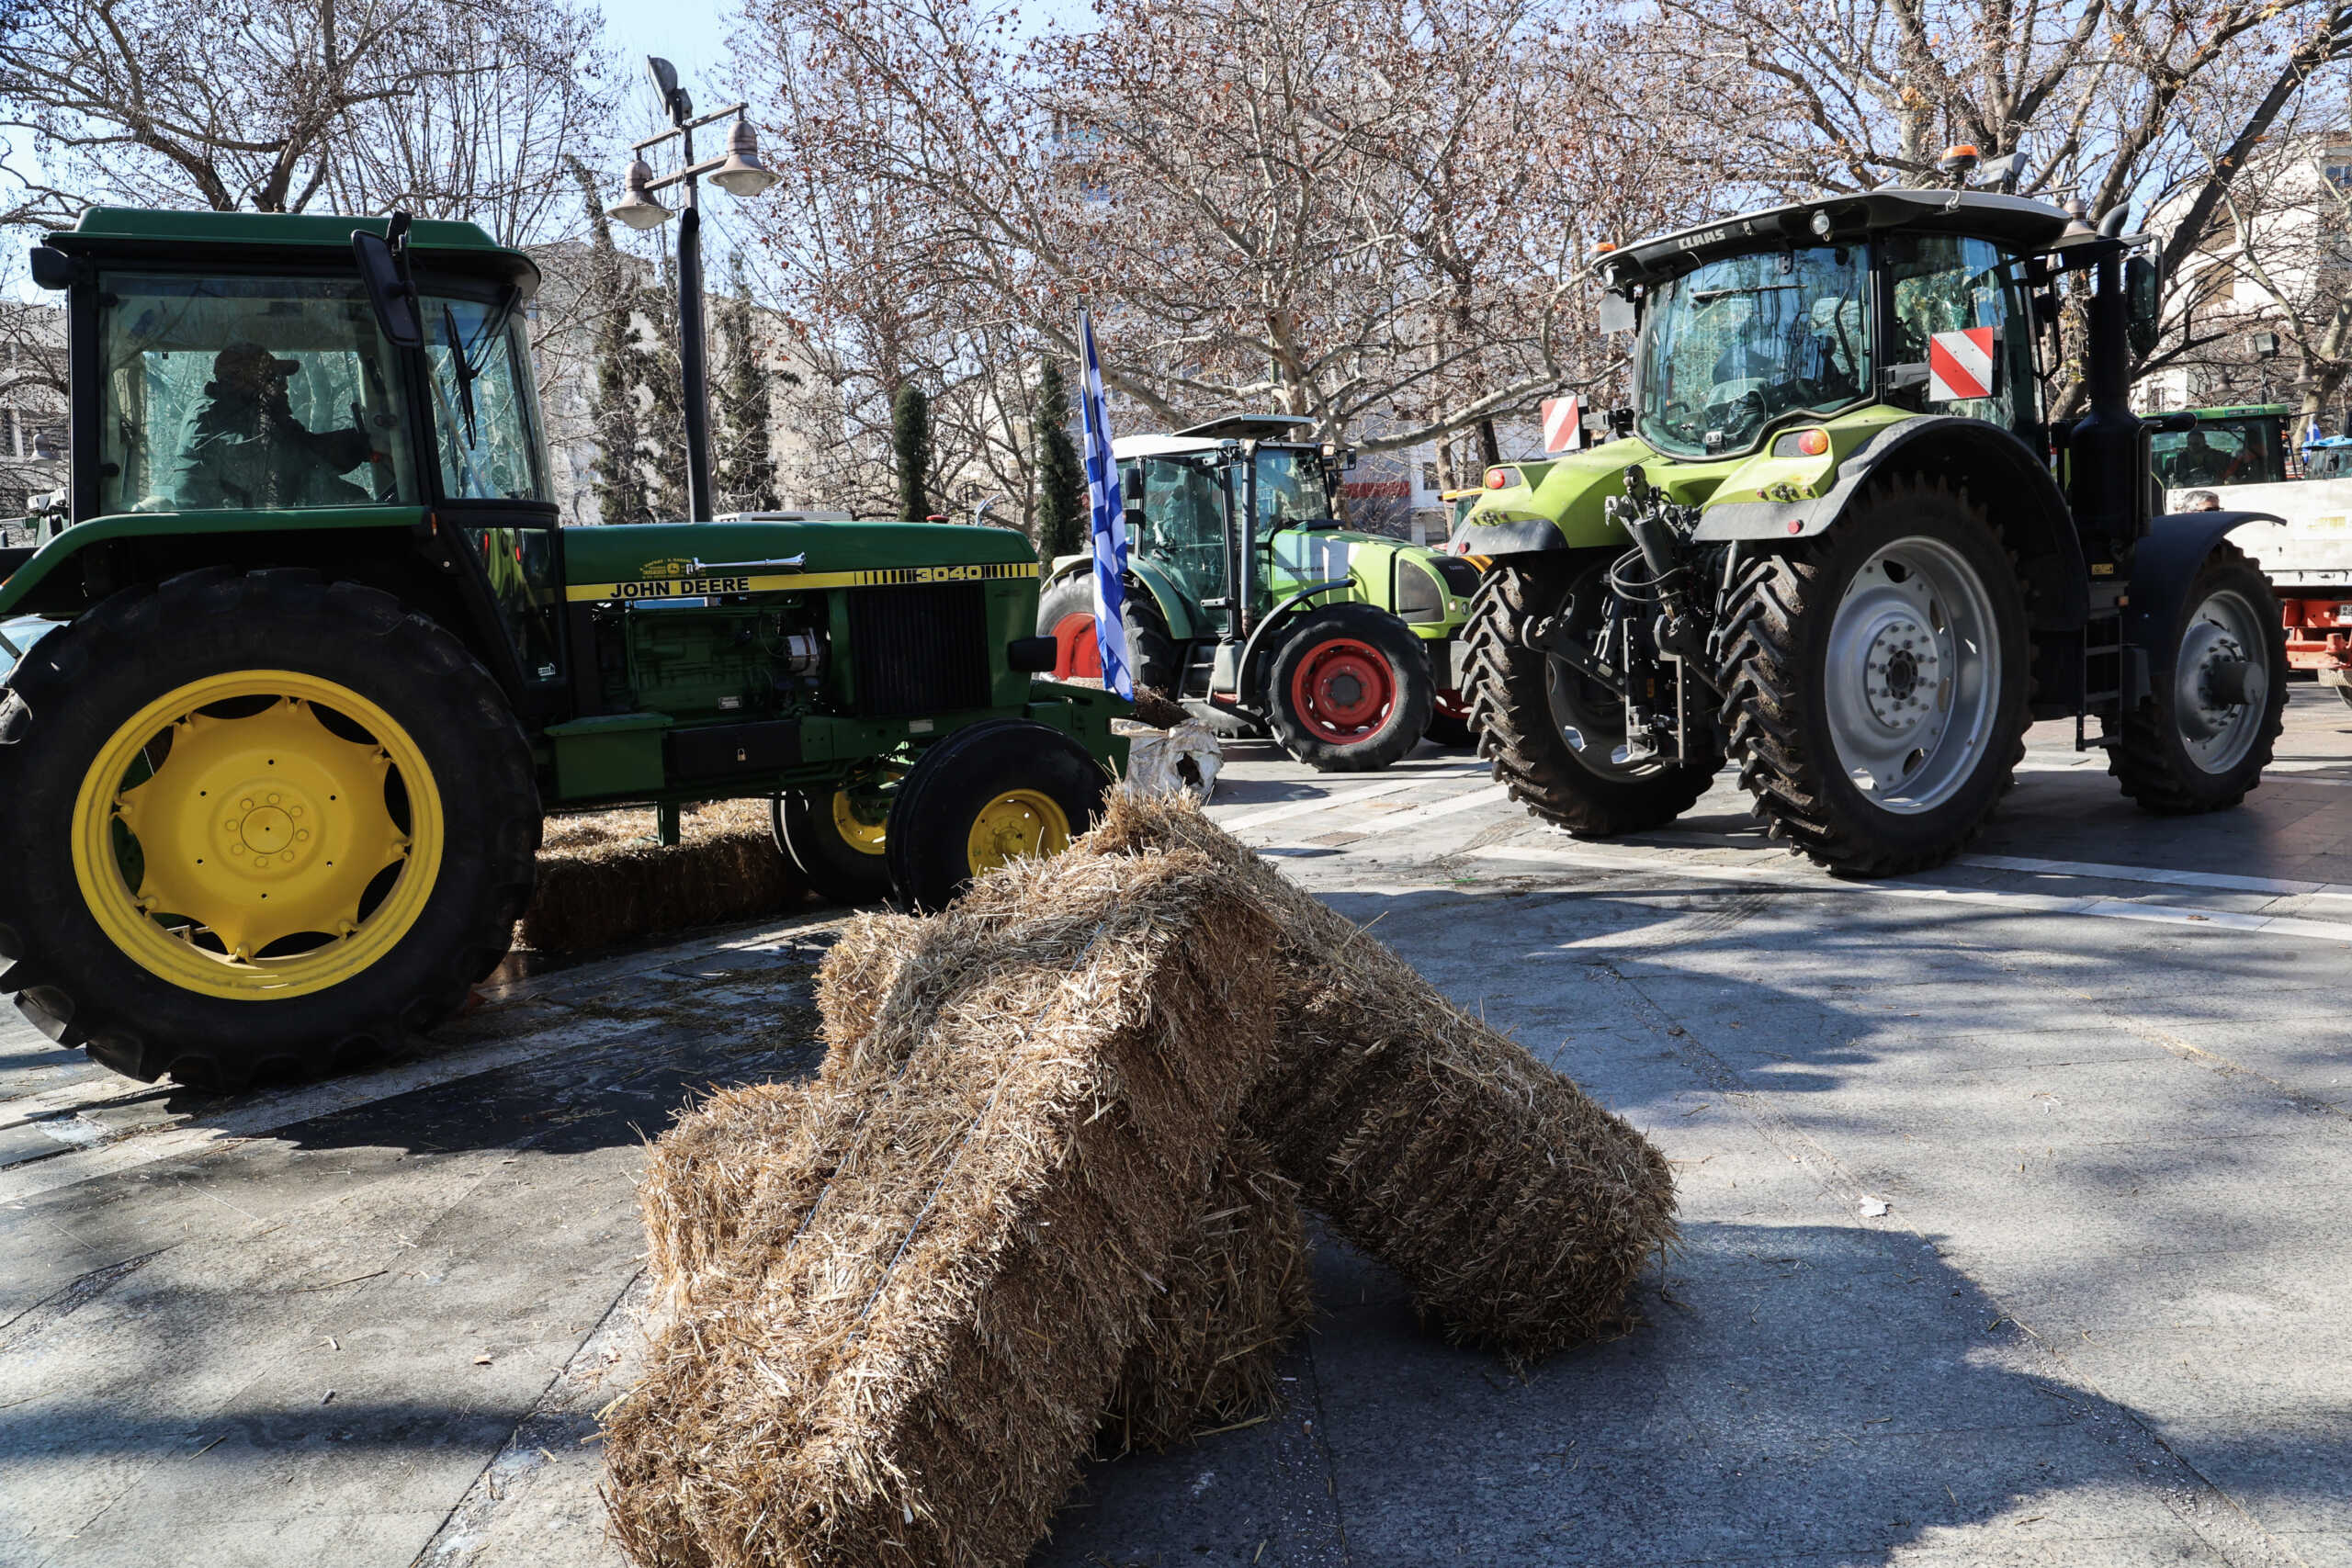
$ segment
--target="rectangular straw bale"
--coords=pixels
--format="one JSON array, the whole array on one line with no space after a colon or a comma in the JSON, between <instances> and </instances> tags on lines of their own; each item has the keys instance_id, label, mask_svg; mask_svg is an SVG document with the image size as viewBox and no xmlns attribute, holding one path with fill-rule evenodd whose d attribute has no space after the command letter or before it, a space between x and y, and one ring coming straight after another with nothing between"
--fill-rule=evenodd
<instances>
[{"instance_id":1,"label":"rectangular straw bale","mask_svg":"<svg viewBox=\"0 0 2352 1568\"><path fill-rule=\"evenodd\" d=\"M806 897L806 886L773 840L765 799L714 803L685 808L682 843L666 847L651 842L654 812L638 809L562 816L550 820L538 861L534 897L514 933L519 944L543 952L587 951L612 945L627 939L782 911Z\"/></svg>"},{"instance_id":2,"label":"rectangular straw bale","mask_svg":"<svg viewBox=\"0 0 2352 1568\"><path fill-rule=\"evenodd\" d=\"M1236 1134L1223 1150L1206 1199L1165 1272L1166 1291L1154 1303L1102 1416L1096 1451L1106 1458L1134 1449L1157 1450L1272 1413L1281 1406L1277 1368L1282 1351L1312 1317L1314 1309L1306 1238L1295 1184L1282 1174L1261 1142Z\"/></svg>"},{"instance_id":3,"label":"rectangular straw bale","mask_svg":"<svg viewBox=\"0 0 2352 1568\"><path fill-rule=\"evenodd\" d=\"M1207 1201L1178 1250L1105 1415L1098 1448L1105 1453L1169 1447L1201 1431L1246 1420L1276 1407L1279 1355L1314 1313L1306 1243L1295 1184L1281 1174L1262 1143L1238 1135L1222 1152ZM840 1087L895 1071L896 1063L873 1040L873 1022L905 970L905 957L920 939L921 920L902 915L871 913L849 922L820 964L817 990L828 1048L820 1081ZM897 1005L915 1010L932 1005L918 976Z\"/></svg>"},{"instance_id":4,"label":"rectangular straw bale","mask_svg":"<svg viewBox=\"0 0 2352 1568\"><path fill-rule=\"evenodd\" d=\"M1022 1561L1069 1485L1181 1242L1204 1212L1214 1168L1248 1089L1264 1071L1271 1043L1270 929L1199 857L1181 854L1022 863L984 878L947 915L923 923L870 1033L899 1065L885 1086L833 1097L821 1134L818 1195L788 1209L763 1178L720 1269L707 1272L650 1351L645 1380L607 1418L607 1496L617 1538L640 1564L1011 1564Z\"/></svg>"},{"instance_id":5,"label":"rectangular straw bale","mask_svg":"<svg viewBox=\"0 0 2352 1568\"><path fill-rule=\"evenodd\" d=\"M1280 1060L1244 1113L1313 1207L1351 1242L1399 1271L1422 1309L1458 1340L1492 1344L1515 1358L1530 1358L1623 1330L1626 1296L1645 1259L1675 1239L1673 1179L1663 1156L1636 1131L1499 1032L1461 1012L1402 960L1223 832L1182 797L1143 797L1121 791L1078 852L1108 855L1190 852L1212 859L1280 931Z\"/></svg>"},{"instance_id":6,"label":"rectangular straw bale","mask_svg":"<svg viewBox=\"0 0 2352 1568\"><path fill-rule=\"evenodd\" d=\"M1135 1449L1159 1449L1269 1413L1279 1405L1276 1367L1282 1351L1313 1314L1306 1242L1296 1190L1258 1140L1236 1134L1222 1150L1205 1198L1172 1254L1100 1422L1095 1450L1105 1457ZM640 1188L655 1301L673 1314L684 1311L700 1282L738 1264L742 1226L761 1215L804 1213L835 1167L825 1149L827 1120L842 1113L841 1090L820 1079L746 1086L718 1092L684 1112L652 1147Z\"/></svg>"}]
</instances>

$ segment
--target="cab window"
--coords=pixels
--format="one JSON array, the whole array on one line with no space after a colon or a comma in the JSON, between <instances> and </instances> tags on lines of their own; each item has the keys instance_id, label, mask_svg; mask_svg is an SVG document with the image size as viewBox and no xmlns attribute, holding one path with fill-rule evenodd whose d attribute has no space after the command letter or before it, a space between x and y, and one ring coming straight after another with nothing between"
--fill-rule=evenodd
<instances>
[{"instance_id":1,"label":"cab window","mask_svg":"<svg viewBox=\"0 0 2352 1568\"><path fill-rule=\"evenodd\" d=\"M99 512L278 510L418 502L420 489L402 432L398 363L380 335L365 292L356 280L110 273L102 281L100 327Z\"/></svg>"},{"instance_id":2,"label":"cab window","mask_svg":"<svg viewBox=\"0 0 2352 1568\"><path fill-rule=\"evenodd\" d=\"M538 435L539 423L520 312L512 307L513 296L495 301L427 295L424 299L426 349L442 492L454 500L549 501Z\"/></svg>"},{"instance_id":3,"label":"cab window","mask_svg":"<svg viewBox=\"0 0 2352 1568\"><path fill-rule=\"evenodd\" d=\"M1318 453L1309 450L1281 447L1260 447L1255 455L1256 538L1262 541L1279 530L1334 516Z\"/></svg>"},{"instance_id":4,"label":"cab window","mask_svg":"<svg viewBox=\"0 0 2352 1568\"><path fill-rule=\"evenodd\" d=\"M2152 453L2157 474L2167 488L2279 482L2286 478L2284 454L2277 422L2259 419L2201 420L2194 429L2184 433L2161 432L2152 437Z\"/></svg>"},{"instance_id":5,"label":"cab window","mask_svg":"<svg viewBox=\"0 0 2352 1568\"><path fill-rule=\"evenodd\" d=\"M1938 365L1948 360L1962 379L1931 379L1928 394L1929 412L1985 420L2021 432L2036 419L2035 376L2030 325L2008 256L1990 242L1956 235L1898 236L1886 245L1896 333L1893 362ZM1988 396L1951 395L1972 386L1984 387L1989 378ZM1936 354L1938 335L1946 334L1943 357ZM1990 353L1984 350L1985 330L1990 332Z\"/></svg>"},{"instance_id":6,"label":"cab window","mask_svg":"<svg viewBox=\"0 0 2352 1568\"><path fill-rule=\"evenodd\" d=\"M1165 558L1203 600L1225 596L1228 582L1226 505L1221 457L1215 453L1144 457L1123 464L1123 492L1127 505L1140 503L1142 517L1141 547Z\"/></svg>"}]
</instances>

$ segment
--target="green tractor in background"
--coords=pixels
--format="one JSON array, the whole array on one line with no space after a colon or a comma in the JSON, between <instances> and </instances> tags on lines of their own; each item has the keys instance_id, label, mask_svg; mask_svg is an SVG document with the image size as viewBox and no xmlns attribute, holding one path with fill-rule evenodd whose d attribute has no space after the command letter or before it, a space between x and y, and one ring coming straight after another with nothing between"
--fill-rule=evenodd
<instances>
[{"instance_id":1,"label":"green tractor in background","mask_svg":"<svg viewBox=\"0 0 2352 1568\"><path fill-rule=\"evenodd\" d=\"M2270 404L2200 408L2185 411L2195 423L2188 430L2160 430L2152 440L2152 459L2159 480L2167 491L2195 488L2287 482L2290 478L2289 427L2295 414L2287 405Z\"/></svg>"},{"instance_id":2,"label":"green tractor in background","mask_svg":"<svg viewBox=\"0 0 2352 1568\"><path fill-rule=\"evenodd\" d=\"M1110 724L1126 706L1101 691L1040 682L1055 646L1034 633L1040 573L1031 546L1008 531L898 523L745 522L562 527L552 498L522 310L539 281L535 264L467 223L96 209L32 252L34 280L66 296L70 370L70 499L62 525L0 556L0 624L36 615L49 629L14 662L0 705L0 987L46 1034L127 1074L233 1088L262 1069L311 1072L391 1049L450 1015L503 958L529 895L547 809L653 802L671 837L682 804L783 795L794 853L821 891L937 907L979 869L1061 845L1089 823L1125 750Z\"/></svg>"},{"instance_id":3,"label":"green tractor in background","mask_svg":"<svg viewBox=\"0 0 2352 1568\"><path fill-rule=\"evenodd\" d=\"M1170 695L1227 734L1272 735L1294 758L1324 772L1382 769L1408 754L1426 736L1445 746L1469 745L1468 710L1460 694L1458 636L1478 583L1476 568L1424 547L1344 527L1335 520L1338 453L1295 438L1312 421L1288 415L1224 417L1172 434L1116 439L1129 547L1128 636L1136 684ZM1091 557L1075 555L1053 561L1040 601L1037 632L1054 637L1057 677L1099 677Z\"/></svg>"},{"instance_id":4,"label":"green tractor in background","mask_svg":"<svg viewBox=\"0 0 2352 1568\"><path fill-rule=\"evenodd\" d=\"M1491 559L1467 633L1472 707L1497 778L1538 816L1578 834L1613 835L1662 827L1697 802L1728 756L1773 834L1839 874L1893 874L1938 864L1963 847L2008 788L2033 719L2075 718L2078 746L2102 746L2125 793L2157 813L2209 811L2241 800L2270 760L2287 690L2278 608L2263 576L2224 536L2267 513L2216 512L2152 517L2151 434L2191 428L2193 415L2141 421L2126 401L2134 344L2152 341L2157 278L2116 211L2100 222L2027 198L1974 190L1887 190L1797 203L1647 240L1600 258L1604 330L1634 331L1634 406L1609 416L1617 439L1498 478L1454 532L1453 550ZM2041 405L2040 366L2054 352L2061 278L2090 273L2087 413L2053 423Z\"/></svg>"}]
</instances>

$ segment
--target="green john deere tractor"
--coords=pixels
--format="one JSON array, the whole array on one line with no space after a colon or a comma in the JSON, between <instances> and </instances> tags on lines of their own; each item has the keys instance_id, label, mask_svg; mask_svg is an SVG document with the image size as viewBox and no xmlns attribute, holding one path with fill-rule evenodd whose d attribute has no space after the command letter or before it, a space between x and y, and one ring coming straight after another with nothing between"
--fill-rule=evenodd
<instances>
[{"instance_id":1,"label":"green john deere tractor","mask_svg":"<svg viewBox=\"0 0 2352 1568\"><path fill-rule=\"evenodd\" d=\"M1170 695L1227 733L1273 736L1294 758L1325 772L1382 769L1409 752L1425 735L1445 746L1469 745L1468 712L1459 694L1457 636L1478 582L1476 568L1423 547L1343 527L1335 519L1336 453L1295 438L1312 421L1292 416L1228 416L1172 434L1116 439L1130 550L1126 627L1136 682ZM1056 672L1063 677L1098 675L1091 557L1056 559L1043 592L1037 629L1057 641Z\"/></svg>"},{"instance_id":2,"label":"green john deere tractor","mask_svg":"<svg viewBox=\"0 0 2352 1568\"><path fill-rule=\"evenodd\" d=\"M1654 829L1693 805L1728 755L1773 833L1836 872L1870 875L1930 866L1961 850L2010 785L2030 721L2073 717L2078 746L2102 746L2125 793L2157 813L2210 811L2242 800L2270 759L2286 691L2279 612L2263 575L2223 536L2263 513L2152 515L2151 434L2191 427L2193 415L2141 421L2126 402L2131 356L2154 328L2156 276L2116 211L2100 221L2018 197L1967 190L1885 190L1791 205L1656 238L1603 255L1604 329L1634 330L1634 406L1609 416L1618 437L1522 476L1507 469L1455 530L1452 549L1491 558L1468 629L1472 708L1497 777L1539 817L1583 835ZM2087 412L2052 423L2041 397L2041 366L2053 362L2062 278L2089 274Z\"/></svg>"},{"instance_id":3,"label":"green john deere tractor","mask_svg":"<svg viewBox=\"0 0 2352 1568\"><path fill-rule=\"evenodd\" d=\"M1006 531L897 523L753 522L563 527L550 495L522 308L539 281L533 262L466 223L96 209L31 253L36 281L66 296L71 373L70 501L64 525L0 557L0 623L31 614L54 626L8 671L0 714L0 986L45 1032L132 1077L235 1085L267 1065L300 1072L390 1048L450 1014L501 959L529 894L548 807L654 802L671 831L683 803L781 795L792 849L821 889L936 906L979 868L1061 843L1089 822L1122 752L1105 693L1035 681L1055 649L1034 633L1039 568L1028 544Z\"/></svg>"}]
</instances>

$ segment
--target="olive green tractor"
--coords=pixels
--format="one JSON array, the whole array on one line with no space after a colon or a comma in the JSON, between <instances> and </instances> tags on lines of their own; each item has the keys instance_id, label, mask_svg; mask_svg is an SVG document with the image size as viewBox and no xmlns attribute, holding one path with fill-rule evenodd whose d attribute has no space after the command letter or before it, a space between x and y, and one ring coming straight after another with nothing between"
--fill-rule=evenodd
<instances>
[{"instance_id":1,"label":"olive green tractor","mask_svg":"<svg viewBox=\"0 0 2352 1568\"><path fill-rule=\"evenodd\" d=\"M1468 628L1469 699L1494 775L1539 817L1583 835L1655 829L1693 806L1728 757L1771 832L1838 873L1884 874L1934 865L1962 850L2010 786L2031 721L2072 718L2077 747L2101 747L2125 794L2159 814L2209 811L2242 800L2270 760L2287 690L2278 608L2263 576L2224 536L2266 514L2219 511L2157 516L2151 434L2192 426L2193 415L2135 418L2127 401L2129 365L2154 322L2155 275L2116 211L2101 222L2037 201L1984 190L1883 190L1780 207L1646 240L1600 257L1604 330L1634 331L1632 406L1607 416L1614 438L1541 465L1502 466L1454 532L1452 549L1490 560ZM2087 405L2080 417L2054 420L2043 399L2066 291L2087 280Z\"/></svg>"}]
</instances>

